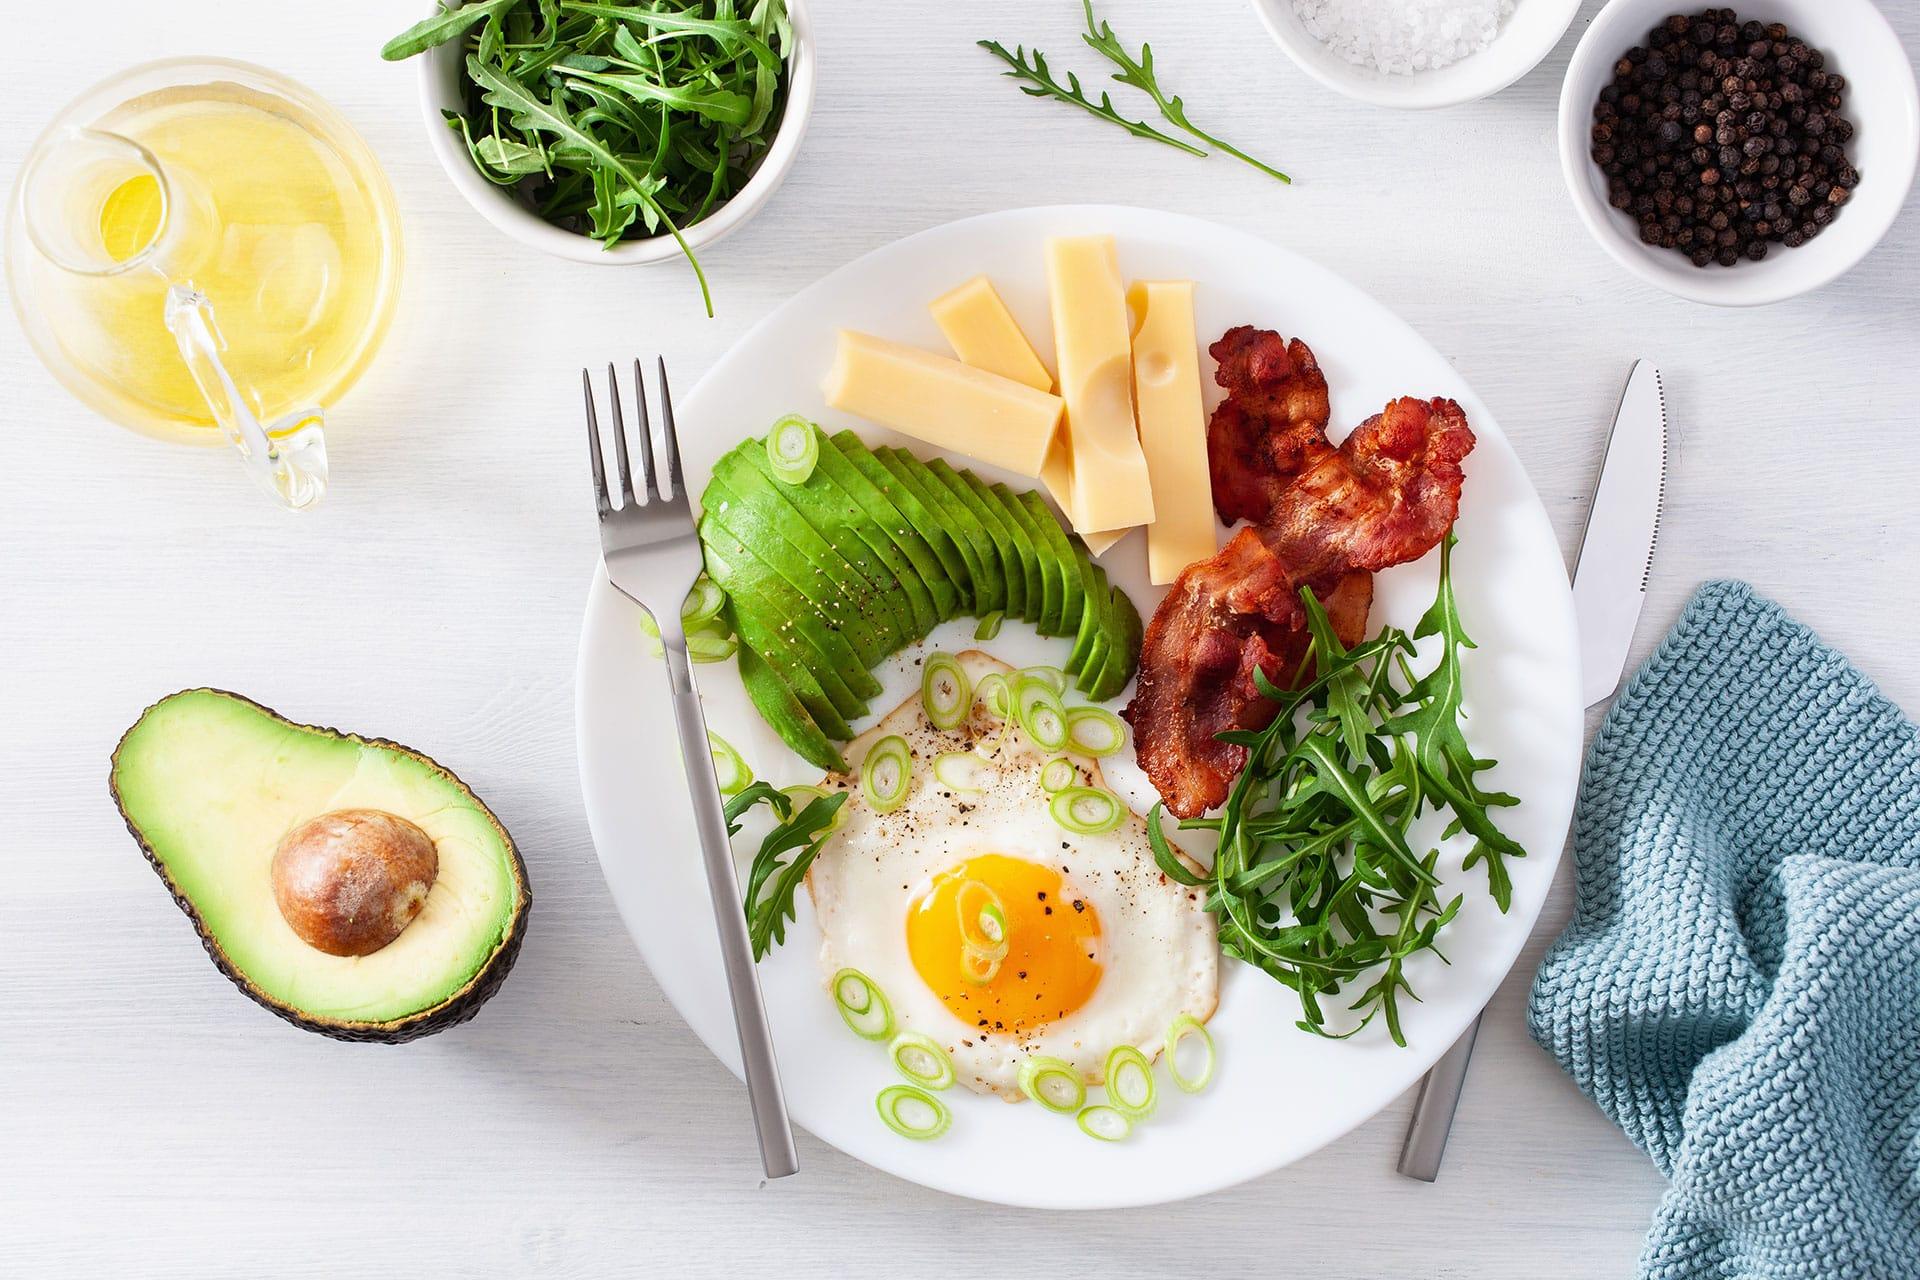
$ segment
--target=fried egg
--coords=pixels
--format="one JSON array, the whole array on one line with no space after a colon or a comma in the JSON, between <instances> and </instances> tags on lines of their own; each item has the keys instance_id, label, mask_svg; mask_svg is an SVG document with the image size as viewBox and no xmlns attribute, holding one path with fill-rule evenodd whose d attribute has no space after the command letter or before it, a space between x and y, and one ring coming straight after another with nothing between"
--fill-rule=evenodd
<instances>
[{"instance_id":1,"label":"fried egg","mask_svg":"<svg viewBox=\"0 0 1920 1280\"><path fill-rule=\"evenodd\" d=\"M824 938L820 959L827 980L845 966L861 970L892 1003L899 1029L925 1033L948 1049L960 1081L977 1091L1019 1101L1020 1065L1031 1056L1050 1055L1068 1062L1089 1083L1101 1083L1108 1052L1125 1043L1156 1056L1177 1014L1207 1020L1217 1004L1218 944L1203 892L1168 880L1154 862L1143 819L1129 812L1116 830L1096 835L1075 835L1053 822L1039 775L1049 756L977 704L967 722L946 732L931 725L916 694L847 747L854 776L830 776L822 785L852 792L842 811L845 821L814 860L807 881ZM906 740L913 760L908 799L889 814L877 812L858 786L860 766L875 742L896 733ZM973 751L966 791L934 776L933 759L953 751ZM972 682L1010 667L972 650L959 657ZM1097 763L1076 757L1080 785L1104 787ZM991 902L999 916L981 938L980 907ZM983 964L982 942L997 944Z\"/></svg>"}]
</instances>

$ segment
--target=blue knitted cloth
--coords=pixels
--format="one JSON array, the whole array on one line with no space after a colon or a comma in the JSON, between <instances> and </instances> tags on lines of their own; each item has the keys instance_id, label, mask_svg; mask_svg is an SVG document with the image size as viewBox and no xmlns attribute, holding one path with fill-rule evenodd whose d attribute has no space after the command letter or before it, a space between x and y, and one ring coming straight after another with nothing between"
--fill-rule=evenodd
<instances>
[{"instance_id":1,"label":"blue knitted cloth","mask_svg":"<svg viewBox=\"0 0 1920 1280\"><path fill-rule=\"evenodd\" d=\"M1543 962L1530 999L1531 1034L1671 1180L1640 1260L1647 1280L1882 1280L1920 1278L1920 732L1842 657L1743 583L1706 584L1651 660L1629 683L1600 730L1588 757L1575 829L1577 912Z\"/></svg>"}]
</instances>

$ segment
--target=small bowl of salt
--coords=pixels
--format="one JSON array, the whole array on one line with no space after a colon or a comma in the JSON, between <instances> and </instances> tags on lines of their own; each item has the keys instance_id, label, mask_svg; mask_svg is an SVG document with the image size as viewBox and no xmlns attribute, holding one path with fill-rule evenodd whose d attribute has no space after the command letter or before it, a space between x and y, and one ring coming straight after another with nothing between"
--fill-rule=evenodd
<instances>
[{"instance_id":1,"label":"small bowl of salt","mask_svg":"<svg viewBox=\"0 0 1920 1280\"><path fill-rule=\"evenodd\" d=\"M1501 91L1533 69L1566 33L1581 0L1253 0L1253 7L1283 50L1307 75L1349 97L1379 105L1413 109L1439 108L1476 100Z\"/></svg>"}]
</instances>

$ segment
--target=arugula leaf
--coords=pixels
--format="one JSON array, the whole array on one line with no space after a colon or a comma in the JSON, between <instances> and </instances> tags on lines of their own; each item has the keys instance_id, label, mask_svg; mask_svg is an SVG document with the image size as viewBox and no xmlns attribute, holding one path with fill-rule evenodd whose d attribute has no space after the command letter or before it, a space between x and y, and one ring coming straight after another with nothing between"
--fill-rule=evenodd
<instances>
[{"instance_id":1,"label":"arugula leaf","mask_svg":"<svg viewBox=\"0 0 1920 1280\"><path fill-rule=\"evenodd\" d=\"M803 809L775 827L765 839L750 868L744 906L756 961L784 940L786 922L796 917L795 894L830 833L836 815L850 794L844 791L811 800Z\"/></svg>"},{"instance_id":2,"label":"arugula leaf","mask_svg":"<svg viewBox=\"0 0 1920 1280\"><path fill-rule=\"evenodd\" d=\"M1145 123L1121 116L1107 94L1103 92L1097 105L1088 99L1076 75L1069 72L1066 85L1060 84L1053 76L1042 53L1036 48L1029 56L1023 45L1010 52L997 41L981 40L976 44L1011 67L1002 75L1022 82L1022 92L1035 97L1048 97L1077 107L1099 118L1120 126L1135 136L1150 139L1203 158L1206 154L1203 150L1160 131Z\"/></svg>"},{"instance_id":3,"label":"arugula leaf","mask_svg":"<svg viewBox=\"0 0 1920 1280\"><path fill-rule=\"evenodd\" d=\"M444 10L417 23L406 31L387 42L379 53L384 60L400 61L463 35L472 27L485 20L493 19L520 0L477 0L479 1Z\"/></svg>"}]
</instances>

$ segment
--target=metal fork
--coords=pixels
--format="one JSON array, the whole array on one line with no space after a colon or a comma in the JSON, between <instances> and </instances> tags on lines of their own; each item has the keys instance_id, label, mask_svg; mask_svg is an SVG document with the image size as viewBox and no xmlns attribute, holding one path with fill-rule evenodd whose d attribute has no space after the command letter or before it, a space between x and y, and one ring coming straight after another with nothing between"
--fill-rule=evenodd
<instances>
[{"instance_id":1,"label":"metal fork","mask_svg":"<svg viewBox=\"0 0 1920 1280\"><path fill-rule=\"evenodd\" d=\"M798 1172L797 1155L755 966L702 707L691 667L679 611L704 564L684 480L664 361L657 362L667 483L656 468L645 385L639 359L633 365L643 493L636 498L617 376L612 363L607 366L618 493L609 493L592 380L587 369L582 371L592 475L606 572L612 585L651 615L657 625L669 675L672 700L738 1034L748 1092L765 1173L770 1180Z\"/></svg>"}]
</instances>

